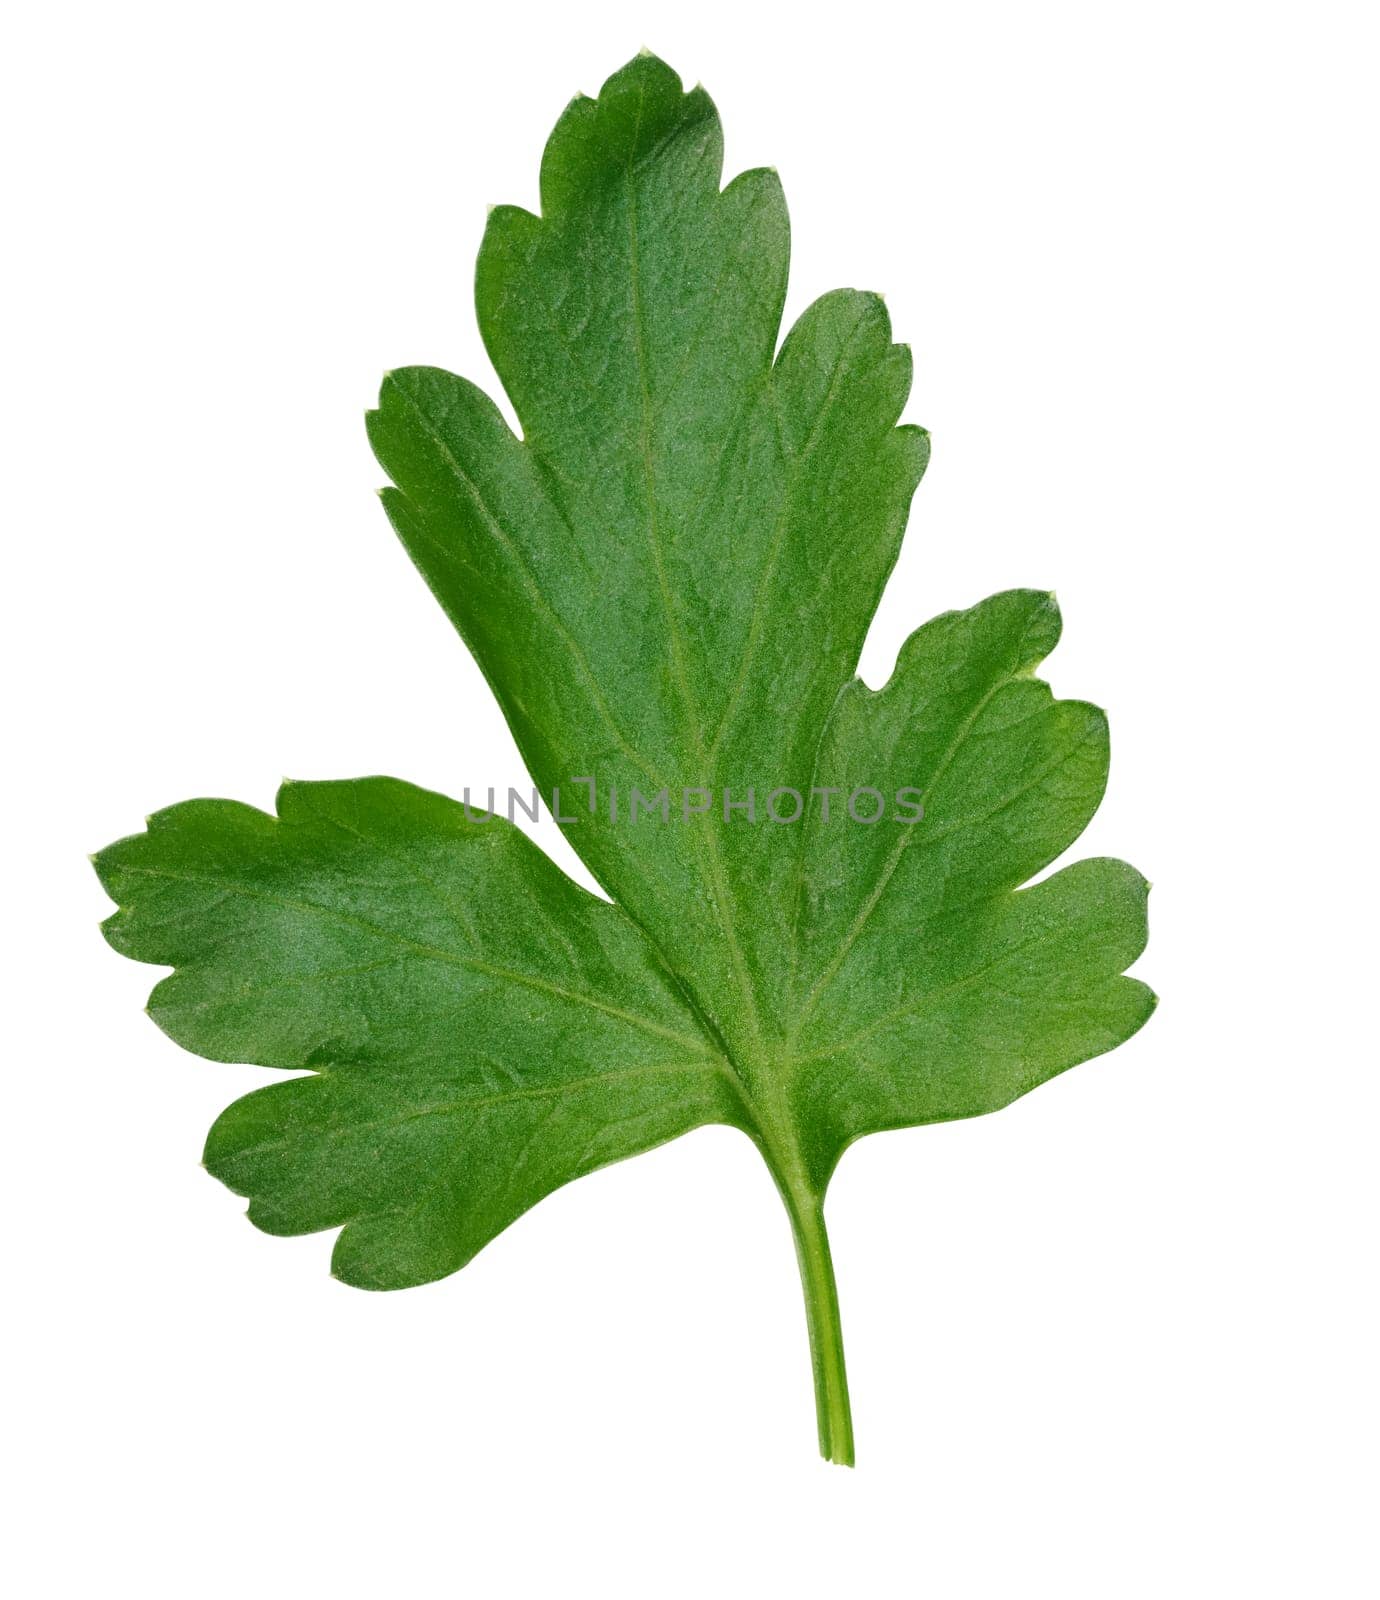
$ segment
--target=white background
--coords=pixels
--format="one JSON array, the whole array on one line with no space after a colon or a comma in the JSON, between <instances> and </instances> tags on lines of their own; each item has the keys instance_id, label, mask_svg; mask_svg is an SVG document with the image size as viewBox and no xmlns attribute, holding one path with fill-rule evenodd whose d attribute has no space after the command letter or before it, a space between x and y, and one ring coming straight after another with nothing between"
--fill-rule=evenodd
<instances>
[{"instance_id":1,"label":"white background","mask_svg":"<svg viewBox=\"0 0 1380 1600\"><path fill-rule=\"evenodd\" d=\"M625 4L52 4L24 8L5 41L4 445L7 451L6 1249L11 1539L17 1597L925 1595L943 1599L1374 1596L1376 1097L1373 642L1376 449L1375 46L1362 5L1078 4ZM1163 1002L1137 1039L988 1120L870 1138L847 1155L830 1196L861 1463L852 1474L817 1461L804 1328L787 1227L765 1171L740 1135L710 1130L562 1190L445 1283L371 1296L328 1277L328 1238L268 1239L197 1163L212 1116L269 1075L185 1056L140 1013L154 973L112 955L95 929L108 908L85 857L166 803L208 793L269 804L278 778L391 773L446 790L523 778L482 680L385 526L361 418L385 368L424 360L493 382L472 321L470 276L488 202L536 203L537 157L554 117L646 43L712 91L727 122L728 169L777 164L793 211L791 316L830 286L881 288L917 366L909 417L932 428L934 458L863 664L875 684L920 620L1014 584L1057 588L1067 621L1051 682L1109 708L1115 752L1108 800L1074 854L1123 854L1153 879L1151 948L1138 967Z\"/></svg>"}]
</instances>

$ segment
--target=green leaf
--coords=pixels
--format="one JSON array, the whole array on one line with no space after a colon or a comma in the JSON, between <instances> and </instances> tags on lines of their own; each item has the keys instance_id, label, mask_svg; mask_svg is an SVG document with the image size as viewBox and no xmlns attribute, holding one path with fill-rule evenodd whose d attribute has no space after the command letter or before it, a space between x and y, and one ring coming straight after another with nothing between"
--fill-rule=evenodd
<instances>
[{"instance_id":1,"label":"green leaf","mask_svg":"<svg viewBox=\"0 0 1380 1600\"><path fill-rule=\"evenodd\" d=\"M1056 699L1032 673L1059 637L1053 596L1017 590L929 622L907 641L889 684L874 693L852 675L929 451L924 432L897 424L911 375L878 296L842 290L811 305L777 349L789 233L776 174L750 171L720 189L722 134L711 102L644 55L562 116L541 163L542 216L503 206L491 213L476 275L479 326L523 429L519 439L480 389L435 368L390 373L368 427L392 483L383 500L405 547L480 663L540 789L613 904L579 890L509 823L389 779L284 786L275 818L223 800L177 805L97 858L102 881L121 908L105 929L122 953L177 969L155 988L150 1013L173 1038L201 1055L307 1072L235 1102L212 1127L205 1160L273 1234L340 1227L333 1270L363 1288L403 1287L452 1273L521 1212L568 1180L709 1122L739 1126L760 1148L790 1213L804 1282L823 1454L851 1462L852 1432L822 1199L841 1152L863 1133L989 1112L1134 1033L1155 1002L1124 970L1144 948L1146 883L1122 862L1087 860L1022 889L1080 835L1107 778L1107 724L1095 707Z\"/></svg>"},{"instance_id":2,"label":"green leaf","mask_svg":"<svg viewBox=\"0 0 1380 1600\"><path fill-rule=\"evenodd\" d=\"M396 1288L448 1275L544 1194L572 1178L708 1122L735 1120L736 1102L714 1045L645 937L620 912L572 884L521 832L502 819L470 820L458 803L388 778L283 785L276 820L234 802L192 801L152 816L148 832L114 845L97 859L103 884L122 909L105 924L108 940L125 955L178 968L153 991L149 1014L182 1046L213 1059L315 1071L240 1099L213 1126L204 1156L209 1170L251 1201L250 1218L269 1233L295 1234L344 1225L333 1260L337 1276L365 1288Z\"/></svg>"}]
</instances>

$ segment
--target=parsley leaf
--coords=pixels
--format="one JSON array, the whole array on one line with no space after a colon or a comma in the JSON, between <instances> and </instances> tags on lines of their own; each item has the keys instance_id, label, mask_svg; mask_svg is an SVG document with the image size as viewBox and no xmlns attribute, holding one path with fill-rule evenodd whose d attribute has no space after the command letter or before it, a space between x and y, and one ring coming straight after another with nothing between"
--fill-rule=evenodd
<instances>
[{"instance_id":1,"label":"parsley leaf","mask_svg":"<svg viewBox=\"0 0 1380 1600\"><path fill-rule=\"evenodd\" d=\"M759 1146L791 1215L804 1282L823 1454L851 1463L852 1432L822 1198L841 1152L863 1133L986 1113L1133 1034L1154 1007L1150 990L1121 974L1145 946L1145 880L1119 861L1087 860L1022 890L1081 833L1100 800L1107 773L1107 724L1095 707L1056 699L1033 674L1060 631L1052 596L1016 590L930 622L907 641L890 682L874 693L852 675L929 451L921 429L896 426L911 375L878 296L843 290L814 302L775 353L787 274L788 224L776 174L752 170L721 189L721 129L710 99L644 54L562 115L541 163L541 218L511 206L492 211L477 267L478 320L524 437L472 383L433 368L390 373L368 427L393 484L383 500L405 547L480 663L546 801L574 819L568 836L615 903L576 887L511 823L388 778L284 785L276 817L216 799L176 805L96 858L101 881L120 908L104 928L121 953L176 969L155 988L149 1011L175 1040L203 1056L307 1072L233 1103L210 1130L205 1162L270 1234L340 1228L332 1269L361 1288L400 1288L453 1273L526 1208L570 1179L710 1122L738 1126Z\"/></svg>"}]
</instances>

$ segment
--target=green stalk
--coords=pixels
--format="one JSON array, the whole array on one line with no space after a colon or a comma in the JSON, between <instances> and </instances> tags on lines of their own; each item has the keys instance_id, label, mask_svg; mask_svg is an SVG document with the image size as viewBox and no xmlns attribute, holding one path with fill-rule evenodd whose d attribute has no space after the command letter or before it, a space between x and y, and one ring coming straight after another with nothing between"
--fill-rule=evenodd
<instances>
[{"instance_id":1,"label":"green stalk","mask_svg":"<svg viewBox=\"0 0 1380 1600\"><path fill-rule=\"evenodd\" d=\"M820 1454L829 1462L852 1467L855 1461L852 1422L836 1282L823 1211L823 1196L811 1183L807 1164L785 1113L779 1085L759 1081L752 1095L735 1069L731 1077L743 1107L744 1121L770 1170L790 1219L804 1296L815 1393ZM724 1046L725 1060L733 1060Z\"/></svg>"},{"instance_id":2,"label":"green stalk","mask_svg":"<svg viewBox=\"0 0 1380 1600\"><path fill-rule=\"evenodd\" d=\"M837 1290L821 1200L812 1193L795 1191L782 1184L782 1192L791 1221L804 1294L812 1363L821 1454L827 1461L848 1466L854 1465L854 1443Z\"/></svg>"}]
</instances>

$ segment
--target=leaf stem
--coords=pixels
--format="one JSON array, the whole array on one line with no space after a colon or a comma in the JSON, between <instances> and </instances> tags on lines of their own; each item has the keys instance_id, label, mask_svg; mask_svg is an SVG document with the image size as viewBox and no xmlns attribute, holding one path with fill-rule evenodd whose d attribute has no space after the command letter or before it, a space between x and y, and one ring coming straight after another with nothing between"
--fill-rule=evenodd
<instances>
[{"instance_id":1,"label":"leaf stem","mask_svg":"<svg viewBox=\"0 0 1380 1600\"><path fill-rule=\"evenodd\" d=\"M805 1300L815 1391L821 1455L830 1462L850 1466L854 1465L854 1443L837 1290L821 1199L808 1190L798 1190L784 1183L780 1185L792 1225Z\"/></svg>"}]
</instances>

